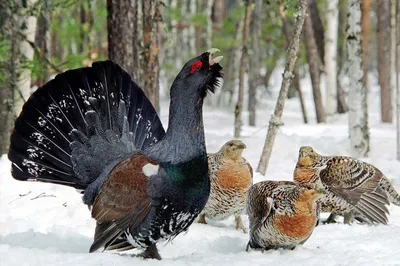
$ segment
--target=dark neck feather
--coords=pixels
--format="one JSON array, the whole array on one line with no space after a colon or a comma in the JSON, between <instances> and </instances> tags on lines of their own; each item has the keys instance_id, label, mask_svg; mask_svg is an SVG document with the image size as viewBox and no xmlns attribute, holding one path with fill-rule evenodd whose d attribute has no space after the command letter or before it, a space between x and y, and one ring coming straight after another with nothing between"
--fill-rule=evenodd
<instances>
[{"instance_id":1,"label":"dark neck feather","mask_svg":"<svg viewBox=\"0 0 400 266\"><path fill-rule=\"evenodd\" d=\"M195 95L176 95L171 97L168 127L165 137L158 143L153 146L149 151L149 156L160 162L169 162L174 164L186 162L201 155L206 156L206 152L202 111L203 99Z\"/></svg>"}]
</instances>

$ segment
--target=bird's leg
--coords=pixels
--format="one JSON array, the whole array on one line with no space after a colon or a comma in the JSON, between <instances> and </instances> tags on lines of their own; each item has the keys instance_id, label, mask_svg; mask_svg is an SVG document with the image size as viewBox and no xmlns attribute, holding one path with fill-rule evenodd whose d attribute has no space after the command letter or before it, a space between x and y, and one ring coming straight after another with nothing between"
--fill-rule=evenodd
<instances>
[{"instance_id":1,"label":"bird's leg","mask_svg":"<svg viewBox=\"0 0 400 266\"><path fill-rule=\"evenodd\" d=\"M205 217L205 214L200 214L199 217L198 223L205 224L207 224Z\"/></svg>"},{"instance_id":2,"label":"bird's leg","mask_svg":"<svg viewBox=\"0 0 400 266\"><path fill-rule=\"evenodd\" d=\"M145 251L141 254L139 255L142 257L146 259L154 259L161 260L161 257L156 246L156 244L151 244L151 245L147 247Z\"/></svg>"},{"instance_id":3,"label":"bird's leg","mask_svg":"<svg viewBox=\"0 0 400 266\"><path fill-rule=\"evenodd\" d=\"M348 213L345 213L344 216L344 224L351 224L354 220L355 216L353 212L352 211Z\"/></svg>"},{"instance_id":4,"label":"bird's leg","mask_svg":"<svg viewBox=\"0 0 400 266\"><path fill-rule=\"evenodd\" d=\"M235 216L236 230L242 229L244 233L247 233L247 231L243 224L242 220L240 215L236 215L238 216Z\"/></svg>"},{"instance_id":5,"label":"bird's leg","mask_svg":"<svg viewBox=\"0 0 400 266\"><path fill-rule=\"evenodd\" d=\"M324 223L325 224L332 224L336 223L335 218L336 218L336 214L335 213L331 213L327 219Z\"/></svg>"},{"instance_id":6,"label":"bird's leg","mask_svg":"<svg viewBox=\"0 0 400 266\"><path fill-rule=\"evenodd\" d=\"M246 252L249 252L250 246L250 241L249 241L246 246Z\"/></svg>"}]
</instances>

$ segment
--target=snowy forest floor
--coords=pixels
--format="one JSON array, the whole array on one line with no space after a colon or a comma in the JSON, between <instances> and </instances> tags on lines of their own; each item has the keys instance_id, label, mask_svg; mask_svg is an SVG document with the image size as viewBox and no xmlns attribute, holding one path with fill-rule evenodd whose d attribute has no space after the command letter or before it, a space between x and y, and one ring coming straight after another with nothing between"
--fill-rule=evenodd
<instances>
[{"instance_id":1,"label":"snowy forest floor","mask_svg":"<svg viewBox=\"0 0 400 266\"><path fill-rule=\"evenodd\" d=\"M173 242L159 245L162 261L144 260L130 255L105 252L88 253L94 231L95 223L80 196L74 189L42 183L19 182L12 179L10 173L10 163L4 154L0 161L0 266L45 265L192 265L351 265L400 265L400 207L390 206L391 215L389 225L372 226L355 224L349 226L342 223L318 226L308 241L292 251L278 250L261 253L254 251L248 253L244 250L248 240L248 235L234 229L234 218L218 222L211 221L208 225L194 223L187 233L179 235ZM310 83L306 80L302 83L310 124L303 125L298 98L288 100L284 113L284 125L277 136L266 176L255 173L254 182L265 180L291 180L298 154L299 147L303 145L313 146L316 151L324 155L350 155L348 135L347 114L331 116L326 124L316 124ZM369 95L369 118L371 138L371 151L368 158L361 158L380 168L400 192L400 162L396 161L396 138L395 125L384 124L380 122L380 113L379 90L375 89L376 82L371 81L371 91ZM259 104L257 116L257 127L244 126L242 139L247 145L244 155L256 170L266 134L268 122L274 107L280 83L280 73L276 73L274 90ZM215 152L227 141L233 138L233 110L205 107L204 117L208 152ZM165 126L168 118L168 103L163 103L161 113L162 120ZM243 215L245 226L248 226L248 219ZM243 117L247 118L246 112Z\"/></svg>"}]
</instances>

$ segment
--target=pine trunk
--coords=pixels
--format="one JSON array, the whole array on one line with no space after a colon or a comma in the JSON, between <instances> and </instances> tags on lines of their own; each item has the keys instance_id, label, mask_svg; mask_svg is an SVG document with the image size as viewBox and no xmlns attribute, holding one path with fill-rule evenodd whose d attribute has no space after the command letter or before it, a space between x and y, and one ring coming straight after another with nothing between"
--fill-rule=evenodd
<instances>
[{"instance_id":1,"label":"pine trunk","mask_svg":"<svg viewBox=\"0 0 400 266\"><path fill-rule=\"evenodd\" d=\"M160 44L158 38L157 25L161 20L156 0L143 0L142 4L143 24L143 66L142 68L145 74L143 78L143 88L147 96L157 111L159 111L159 62L158 57Z\"/></svg>"},{"instance_id":2,"label":"pine trunk","mask_svg":"<svg viewBox=\"0 0 400 266\"><path fill-rule=\"evenodd\" d=\"M368 91L368 77L369 63L369 59L370 57L368 56L369 52L368 51L370 36L370 24L371 20L370 18L371 0L362 0L362 5L361 3L362 9L362 53L363 59L362 57L364 68L364 83Z\"/></svg>"},{"instance_id":3,"label":"pine trunk","mask_svg":"<svg viewBox=\"0 0 400 266\"><path fill-rule=\"evenodd\" d=\"M298 65L297 63L294 70L294 83L297 89L299 97L300 105L302 113L303 118L303 122L306 124L308 123L308 119L305 104L303 94L301 88L300 81L300 77Z\"/></svg>"},{"instance_id":4,"label":"pine trunk","mask_svg":"<svg viewBox=\"0 0 400 266\"><path fill-rule=\"evenodd\" d=\"M197 54L196 47L196 32L195 27L192 22L189 25L189 44L190 48L189 49L192 56L194 56ZM197 11L197 1L195 0L188 0L190 1L189 6L189 10L190 16L194 17Z\"/></svg>"},{"instance_id":5,"label":"pine trunk","mask_svg":"<svg viewBox=\"0 0 400 266\"><path fill-rule=\"evenodd\" d=\"M312 29L314 40L320 61L323 65L324 63L325 53L324 49L325 37L324 35L325 33L320 15L317 4L317 0L308 0L308 9L309 15L308 15Z\"/></svg>"},{"instance_id":6,"label":"pine trunk","mask_svg":"<svg viewBox=\"0 0 400 266\"><path fill-rule=\"evenodd\" d=\"M331 115L337 112L337 63L336 59L337 57L337 49L338 27L338 0L328 0L327 21L325 48L325 56L324 63L325 61L326 84L326 100L325 111L327 115Z\"/></svg>"},{"instance_id":7,"label":"pine trunk","mask_svg":"<svg viewBox=\"0 0 400 266\"><path fill-rule=\"evenodd\" d=\"M318 123L322 123L325 122L325 116L322 101L320 86L320 62L318 56L318 52L316 44L314 40L314 36L310 18L307 16L304 23L304 38L306 47L307 57L307 61L309 66L309 70L311 78L312 84L314 101L317 120Z\"/></svg>"},{"instance_id":8,"label":"pine trunk","mask_svg":"<svg viewBox=\"0 0 400 266\"><path fill-rule=\"evenodd\" d=\"M133 1L119 0L107 0L107 11L108 47L108 55L109 59L118 64L126 71L127 71L136 82L139 82L139 64L137 47L136 42L138 29L134 26L137 26L138 2L137 0Z\"/></svg>"},{"instance_id":9,"label":"pine trunk","mask_svg":"<svg viewBox=\"0 0 400 266\"><path fill-rule=\"evenodd\" d=\"M234 135L235 138L239 138L241 134L242 120L243 101L244 95L244 75L246 70L248 50L248 43L249 35L248 31L250 20L252 8L250 4L250 0L245 0L245 14L242 35L242 52L240 62L239 75L239 79L238 100L235 109Z\"/></svg>"},{"instance_id":10,"label":"pine trunk","mask_svg":"<svg viewBox=\"0 0 400 266\"><path fill-rule=\"evenodd\" d=\"M378 78L379 84L381 88L381 116L382 122L392 123L393 118L392 97L391 74L391 46L390 15L390 0L377 0L377 16L378 20L377 27L377 42L378 50L377 48L378 56L377 54L378 62Z\"/></svg>"},{"instance_id":11,"label":"pine trunk","mask_svg":"<svg viewBox=\"0 0 400 266\"><path fill-rule=\"evenodd\" d=\"M284 72L283 75L283 79L279 94L275 108L274 113L271 118L269 122L268 132L266 138L263 148L262 154L257 168L257 172L262 173L260 174L265 175L276 135L279 128L282 124L282 119L283 111L289 87L294 75L293 76L293 71L296 63L300 42L300 38L303 26L304 20L306 16L307 8L307 4L306 0L298 0L295 24L294 26L293 37L288 49L288 54Z\"/></svg>"},{"instance_id":12,"label":"pine trunk","mask_svg":"<svg viewBox=\"0 0 400 266\"><path fill-rule=\"evenodd\" d=\"M358 157L367 157L369 150L369 138L367 98L367 90L363 81L364 71L362 59L362 43L361 20L361 0L349 0L348 17L347 36L346 38L349 64L348 68L349 86L349 103L352 107L349 111L349 131L351 150L353 156Z\"/></svg>"},{"instance_id":13,"label":"pine trunk","mask_svg":"<svg viewBox=\"0 0 400 266\"><path fill-rule=\"evenodd\" d=\"M260 44L261 36L261 32L262 26L261 22L262 0L255 0L255 7L252 16L250 25L251 39L251 50L249 60L249 73L248 82L249 86L248 97L249 124L249 126L256 126L256 111L257 101L256 97L257 91L258 81L260 78L261 53L260 49L261 43Z\"/></svg>"},{"instance_id":14,"label":"pine trunk","mask_svg":"<svg viewBox=\"0 0 400 266\"><path fill-rule=\"evenodd\" d=\"M345 94L340 82L341 80L339 77L343 70L344 63L347 59L346 58L346 43L345 38L338 38L337 59L337 70L338 68L337 75L337 112L341 114L348 112L348 107L345 98ZM338 36L345 36L346 34L347 19L348 7L348 0L339 0L339 13L338 32Z\"/></svg>"},{"instance_id":15,"label":"pine trunk","mask_svg":"<svg viewBox=\"0 0 400 266\"><path fill-rule=\"evenodd\" d=\"M49 47L50 42L49 37L50 30L49 32L49 0L44 0L41 12L38 18L36 33L35 38L35 45L40 51L43 56L48 59L50 58L49 52L50 48ZM39 71L37 83L36 85L41 86L47 82L48 76L48 65L46 61L39 56L40 55L35 54L39 61Z\"/></svg>"}]
</instances>

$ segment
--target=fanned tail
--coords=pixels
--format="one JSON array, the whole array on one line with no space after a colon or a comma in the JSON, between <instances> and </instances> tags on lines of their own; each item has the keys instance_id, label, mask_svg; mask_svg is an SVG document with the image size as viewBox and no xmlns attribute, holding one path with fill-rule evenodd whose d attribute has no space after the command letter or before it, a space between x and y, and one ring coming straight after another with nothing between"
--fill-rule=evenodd
<instances>
[{"instance_id":1,"label":"fanned tail","mask_svg":"<svg viewBox=\"0 0 400 266\"><path fill-rule=\"evenodd\" d=\"M70 70L58 75L34 93L24 105L21 113L17 119L12 134L8 156L12 163L12 175L16 180L49 182L87 190L89 186L90 193L85 193L86 198L85 203L90 205L98 189L114 165L137 150L143 150L160 140L166 134L154 108L139 86L131 80L130 76L116 64L110 61L92 63L92 67Z\"/></svg>"}]
</instances>

